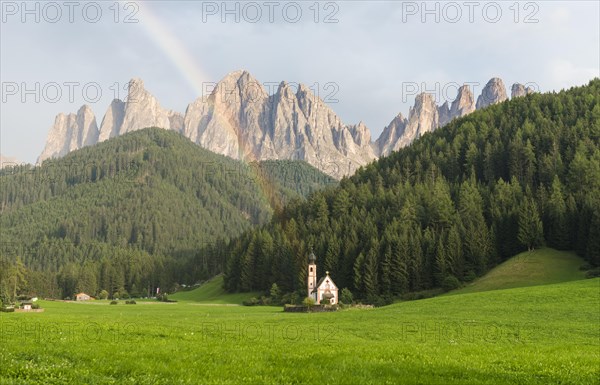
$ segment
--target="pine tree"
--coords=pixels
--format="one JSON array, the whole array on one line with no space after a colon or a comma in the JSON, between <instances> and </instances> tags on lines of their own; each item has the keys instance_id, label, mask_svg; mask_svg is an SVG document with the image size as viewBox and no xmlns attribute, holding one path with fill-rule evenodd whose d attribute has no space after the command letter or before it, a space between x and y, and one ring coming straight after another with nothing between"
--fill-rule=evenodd
<instances>
[{"instance_id":1,"label":"pine tree","mask_svg":"<svg viewBox=\"0 0 600 385\"><path fill-rule=\"evenodd\" d=\"M524 201L520 207L518 221L518 240L530 251L542 245L543 233L543 227L535 201L531 197L526 196Z\"/></svg>"},{"instance_id":2,"label":"pine tree","mask_svg":"<svg viewBox=\"0 0 600 385\"><path fill-rule=\"evenodd\" d=\"M552 189L547 208L547 232L546 239L549 245L558 249L567 249L569 242L569 234L567 226L567 218L566 205L563 196L561 183L556 175L552 183Z\"/></svg>"}]
</instances>

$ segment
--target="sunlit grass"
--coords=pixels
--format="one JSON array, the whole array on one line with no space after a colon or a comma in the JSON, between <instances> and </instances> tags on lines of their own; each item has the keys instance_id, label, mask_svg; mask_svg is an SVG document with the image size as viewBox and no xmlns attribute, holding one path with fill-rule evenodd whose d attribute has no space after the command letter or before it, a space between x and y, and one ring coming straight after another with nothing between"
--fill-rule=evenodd
<instances>
[{"instance_id":1,"label":"sunlit grass","mask_svg":"<svg viewBox=\"0 0 600 385\"><path fill-rule=\"evenodd\" d=\"M0 384L298 384L303 383L326 384L432 384L592 384L598 381L600 356L600 278L543 286L449 296L402 303L375 309L306 314L284 313L278 307L198 306L190 302L105 306L42 301L45 312L37 314L0 313Z\"/></svg>"}]
</instances>

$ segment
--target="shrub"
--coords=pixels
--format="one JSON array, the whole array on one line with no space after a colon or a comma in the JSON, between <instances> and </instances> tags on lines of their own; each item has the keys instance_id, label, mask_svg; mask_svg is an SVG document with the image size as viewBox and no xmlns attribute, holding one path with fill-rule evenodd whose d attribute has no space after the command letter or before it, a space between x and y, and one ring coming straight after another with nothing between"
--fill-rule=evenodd
<instances>
[{"instance_id":1,"label":"shrub","mask_svg":"<svg viewBox=\"0 0 600 385\"><path fill-rule=\"evenodd\" d=\"M450 291L459 288L461 285L460 281L454 276L452 275L447 275L443 280L441 285L444 290L446 291Z\"/></svg>"},{"instance_id":2,"label":"shrub","mask_svg":"<svg viewBox=\"0 0 600 385\"><path fill-rule=\"evenodd\" d=\"M593 269L593 267L590 263L586 262L580 266L579 269L581 271L585 271Z\"/></svg>"},{"instance_id":3,"label":"shrub","mask_svg":"<svg viewBox=\"0 0 600 385\"><path fill-rule=\"evenodd\" d=\"M117 305L118 303L118 301L114 300L113 299L110 303L110 305Z\"/></svg>"},{"instance_id":4,"label":"shrub","mask_svg":"<svg viewBox=\"0 0 600 385\"><path fill-rule=\"evenodd\" d=\"M98 295L98 298L103 300L107 299L109 294L108 293L106 290L102 290Z\"/></svg>"},{"instance_id":5,"label":"shrub","mask_svg":"<svg viewBox=\"0 0 600 385\"><path fill-rule=\"evenodd\" d=\"M262 296L260 300L259 304L262 305L268 306L271 305L272 301L273 300L269 297Z\"/></svg>"},{"instance_id":6,"label":"shrub","mask_svg":"<svg viewBox=\"0 0 600 385\"><path fill-rule=\"evenodd\" d=\"M312 307L315 305L315 301L314 298L310 297L306 297L303 301L302 304L310 309Z\"/></svg>"},{"instance_id":7,"label":"shrub","mask_svg":"<svg viewBox=\"0 0 600 385\"><path fill-rule=\"evenodd\" d=\"M15 310L13 306L7 306L0 308L0 312L4 312L8 313L16 311Z\"/></svg>"},{"instance_id":8,"label":"shrub","mask_svg":"<svg viewBox=\"0 0 600 385\"><path fill-rule=\"evenodd\" d=\"M40 305L37 303L33 303L31 307L33 309L40 309Z\"/></svg>"},{"instance_id":9,"label":"shrub","mask_svg":"<svg viewBox=\"0 0 600 385\"><path fill-rule=\"evenodd\" d=\"M253 297L247 300L245 300L241 303L245 306L255 306L259 304L259 300L257 298Z\"/></svg>"},{"instance_id":10,"label":"shrub","mask_svg":"<svg viewBox=\"0 0 600 385\"><path fill-rule=\"evenodd\" d=\"M343 288L340 295L340 302L344 304L348 304L348 305L353 303L353 295L351 291L347 288Z\"/></svg>"},{"instance_id":11,"label":"shrub","mask_svg":"<svg viewBox=\"0 0 600 385\"><path fill-rule=\"evenodd\" d=\"M476 279L477 277L477 276L474 271L470 271L465 274L464 279L466 282L470 282Z\"/></svg>"},{"instance_id":12,"label":"shrub","mask_svg":"<svg viewBox=\"0 0 600 385\"><path fill-rule=\"evenodd\" d=\"M271 299L275 302L276 302L280 301L281 293L279 288L277 284L275 283L273 283L270 289L270 292L269 292Z\"/></svg>"},{"instance_id":13,"label":"shrub","mask_svg":"<svg viewBox=\"0 0 600 385\"><path fill-rule=\"evenodd\" d=\"M134 305L136 304L136 301L134 300L127 300L125 303L125 304Z\"/></svg>"},{"instance_id":14,"label":"shrub","mask_svg":"<svg viewBox=\"0 0 600 385\"><path fill-rule=\"evenodd\" d=\"M282 296L281 303L286 304L293 304L291 305L297 304L295 305L300 304L299 301L299 297L296 291L291 293L288 293Z\"/></svg>"},{"instance_id":15,"label":"shrub","mask_svg":"<svg viewBox=\"0 0 600 385\"><path fill-rule=\"evenodd\" d=\"M393 298L390 296L383 296L376 295L372 296L369 296L366 301L376 307L380 307L388 305L392 303L393 303Z\"/></svg>"},{"instance_id":16,"label":"shrub","mask_svg":"<svg viewBox=\"0 0 600 385\"><path fill-rule=\"evenodd\" d=\"M586 272L585 277L587 278L591 278L600 277L600 268L594 268L596 269L591 269Z\"/></svg>"},{"instance_id":17,"label":"shrub","mask_svg":"<svg viewBox=\"0 0 600 385\"><path fill-rule=\"evenodd\" d=\"M322 300L321 298L320 304L323 305L327 305L331 304L330 300L323 298Z\"/></svg>"}]
</instances>

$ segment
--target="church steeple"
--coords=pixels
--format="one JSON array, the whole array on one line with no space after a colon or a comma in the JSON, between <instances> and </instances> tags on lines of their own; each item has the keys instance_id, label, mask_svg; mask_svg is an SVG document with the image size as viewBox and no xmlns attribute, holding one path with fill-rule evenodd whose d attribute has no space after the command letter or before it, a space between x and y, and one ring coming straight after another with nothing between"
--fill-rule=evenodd
<instances>
[{"instance_id":1,"label":"church steeple","mask_svg":"<svg viewBox=\"0 0 600 385\"><path fill-rule=\"evenodd\" d=\"M316 294L311 293L316 289L317 281L317 274L316 257L312 249L308 258L308 263L307 286L307 293L308 297L312 297L316 298Z\"/></svg>"}]
</instances>

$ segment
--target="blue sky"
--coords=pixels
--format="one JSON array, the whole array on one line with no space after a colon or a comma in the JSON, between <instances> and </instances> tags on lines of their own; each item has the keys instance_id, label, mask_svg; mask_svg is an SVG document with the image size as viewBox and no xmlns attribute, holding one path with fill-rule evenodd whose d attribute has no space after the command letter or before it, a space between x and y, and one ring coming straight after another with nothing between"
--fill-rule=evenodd
<instances>
[{"instance_id":1,"label":"blue sky","mask_svg":"<svg viewBox=\"0 0 600 385\"><path fill-rule=\"evenodd\" d=\"M206 88L229 72L240 69L247 69L262 83L269 85L284 81L308 84L323 97L347 124L365 121L375 139L399 111L406 115L416 92L431 91L440 103L455 96L457 85L464 83L472 84L477 95L490 77L502 77L508 89L513 82L527 83L544 92L583 84L600 75L600 9L597 1L477 2L329 1L315 2L228 2L173 1L71 2L38 2L2 1L0 59L2 94L0 126L0 153L33 163L43 148L48 131L58 112L75 112L84 103L91 105L99 125L112 97L125 97L124 88L131 77L140 77L164 107L182 112Z\"/></svg>"}]
</instances>

